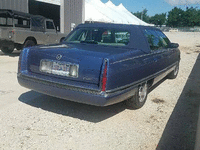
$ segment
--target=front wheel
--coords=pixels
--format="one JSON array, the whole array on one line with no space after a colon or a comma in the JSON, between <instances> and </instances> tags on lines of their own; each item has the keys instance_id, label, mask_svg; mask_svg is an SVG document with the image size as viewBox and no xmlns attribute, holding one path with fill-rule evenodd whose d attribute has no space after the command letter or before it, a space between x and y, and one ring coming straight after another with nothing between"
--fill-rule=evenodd
<instances>
[{"instance_id":1,"label":"front wheel","mask_svg":"<svg viewBox=\"0 0 200 150\"><path fill-rule=\"evenodd\" d=\"M62 43L65 38L66 37L62 37L60 40L60 43Z\"/></svg>"},{"instance_id":2,"label":"front wheel","mask_svg":"<svg viewBox=\"0 0 200 150\"><path fill-rule=\"evenodd\" d=\"M131 108L134 109L138 109L142 107L145 103L147 98L148 92L148 84L146 83L139 85L134 96L127 100L126 101L126 105Z\"/></svg>"},{"instance_id":3,"label":"front wheel","mask_svg":"<svg viewBox=\"0 0 200 150\"><path fill-rule=\"evenodd\" d=\"M10 54L14 51L14 47L12 46L8 47L2 47L0 48L2 52L6 54Z\"/></svg>"}]
</instances>

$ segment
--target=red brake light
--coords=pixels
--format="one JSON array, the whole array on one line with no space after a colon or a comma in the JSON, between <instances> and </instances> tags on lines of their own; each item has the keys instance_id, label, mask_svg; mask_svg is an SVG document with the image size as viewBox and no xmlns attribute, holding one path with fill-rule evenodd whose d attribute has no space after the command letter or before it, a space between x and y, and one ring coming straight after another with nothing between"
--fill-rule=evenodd
<instances>
[{"instance_id":1,"label":"red brake light","mask_svg":"<svg viewBox=\"0 0 200 150\"><path fill-rule=\"evenodd\" d=\"M18 73L22 72L21 71L21 57L19 57L18 62ZM21 54L20 53L20 55L21 55Z\"/></svg>"},{"instance_id":2,"label":"red brake light","mask_svg":"<svg viewBox=\"0 0 200 150\"><path fill-rule=\"evenodd\" d=\"M103 73L102 82L102 91L105 92L106 90L107 76L107 62L105 62L105 65Z\"/></svg>"}]
</instances>

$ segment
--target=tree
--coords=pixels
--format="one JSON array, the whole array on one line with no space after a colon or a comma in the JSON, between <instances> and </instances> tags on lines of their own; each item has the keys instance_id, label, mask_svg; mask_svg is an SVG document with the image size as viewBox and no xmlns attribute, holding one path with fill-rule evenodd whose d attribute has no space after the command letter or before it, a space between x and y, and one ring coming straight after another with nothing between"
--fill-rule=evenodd
<instances>
[{"instance_id":1,"label":"tree","mask_svg":"<svg viewBox=\"0 0 200 150\"><path fill-rule=\"evenodd\" d=\"M168 26L173 27L183 27L184 25L183 21L184 23L185 14L183 10L179 8L175 7L170 11L169 11L168 15L167 24Z\"/></svg>"},{"instance_id":2,"label":"tree","mask_svg":"<svg viewBox=\"0 0 200 150\"><path fill-rule=\"evenodd\" d=\"M145 22L149 23L149 18L150 18L147 14L148 11L149 10L145 9L144 10L140 12L138 10L136 13L130 12L137 17Z\"/></svg>"},{"instance_id":3,"label":"tree","mask_svg":"<svg viewBox=\"0 0 200 150\"><path fill-rule=\"evenodd\" d=\"M200 10L199 10L196 8L190 7L189 9L187 6L186 11L185 11L179 8L176 7L170 11L169 12L167 21L167 25L173 27L190 27L199 26L200 24Z\"/></svg>"},{"instance_id":4,"label":"tree","mask_svg":"<svg viewBox=\"0 0 200 150\"><path fill-rule=\"evenodd\" d=\"M200 10L197 10L196 19L196 26L200 26Z\"/></svg>"},{"instance_id":5,"label":"tree","mask_svg":"<svg viewBox=\"0 0 200 150\"><path fill-rule=\"evenodd\" d=\"M200 26L200 9L195 8L191 7L189 8L187 7L185 11L179 8L175 7L170 11L169 11L167 16L166 13L158 14L157 14L151 17L148 16L147 13L148 12L147 9L144 9L144 10L140 12L138 11L135 13L132 12L132 14L144 21L148 23L149 23L161 26L161 25L165 24L170 27L189 27Z\"/></svg>"},{"instance_id":6,"label":"tree","mask_svg":"<svg viewBox=\"0 0 200 150\"><path fill-rule=\"evenodd\" d=\"M190 8L186 8L186 11L183 13L185 13L184 18L184 26L193 27L197 25L199 21L200 18L198 16L198 10L192 7Z\"/></svg>"},{"instance_id":7,"label":"tree","mask_svg":"<svg viewBox=\"0 0 200 150\"><path fill-rule=\"evenodd\" d=\"M166 13L161 13L163 14L157 14L151 17L150 17L149 21L152 25L153 24L161 26L165 24L167 19L166 18Z\"/></svg>"}]
</instances>

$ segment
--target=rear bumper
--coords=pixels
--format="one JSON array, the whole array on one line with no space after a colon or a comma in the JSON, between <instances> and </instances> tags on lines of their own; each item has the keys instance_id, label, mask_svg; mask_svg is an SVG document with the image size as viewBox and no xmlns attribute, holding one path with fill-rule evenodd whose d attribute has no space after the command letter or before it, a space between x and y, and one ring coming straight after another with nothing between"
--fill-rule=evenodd
<instances>
[{"instance_id":1,"label":"rear bumper","mask_svg":"<svg viewBox=\"0 0 200 150\"><path fill-rule=\"evenodd\" d=\"M99 106L105 106L114 104L125 100L129 98L134 95L136 91L136 87L132 87L110 93L107 93L99 91L95 91L73 87L69 87L69 86L56 83L42 80L38 80L37 78L34 78L18 73L18 76L17 76L19 84L24 87L28 88L41 93L55 97L61 98L63 99L72 101L82 103Z\"/></svg>"}]
</instances>

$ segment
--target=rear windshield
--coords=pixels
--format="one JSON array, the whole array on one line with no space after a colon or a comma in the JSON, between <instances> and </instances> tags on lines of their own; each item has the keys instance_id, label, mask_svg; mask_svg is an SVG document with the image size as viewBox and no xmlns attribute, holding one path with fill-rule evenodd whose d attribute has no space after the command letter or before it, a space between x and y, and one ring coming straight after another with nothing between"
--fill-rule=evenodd
<instances>
[{"instance_id":1,"label":"rear windshield","mask_svg":"<svg viewBox=\"0 0 200 150\"><path fill-rule=\"evenodd\" d=\"M97 44L101 45L118 46L125 46L129 43L130 39L130 32L118 29L114 29L96 28L81 28L76 30L66 39L65 40L66 42L75 43L80 43Z\"/></svg>"}]
</instances>

